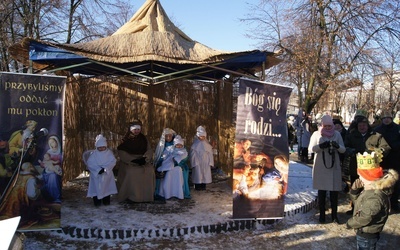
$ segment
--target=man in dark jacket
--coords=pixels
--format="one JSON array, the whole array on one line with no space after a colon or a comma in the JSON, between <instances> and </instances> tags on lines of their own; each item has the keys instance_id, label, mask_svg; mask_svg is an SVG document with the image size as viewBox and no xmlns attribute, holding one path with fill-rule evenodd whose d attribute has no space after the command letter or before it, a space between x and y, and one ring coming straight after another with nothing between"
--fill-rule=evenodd
<instances>
[{"instance_id":1,"label":"man in dark jacket","mask_svg":"<svg viewBox=\"0 0 400 250\"><path fill-rule=\"evenodd\" d=\"M350 187L354 182L359 177L357 173L357 163L355 155L358 153L362 153L368 150L368 149L379 148L383 150L384 155L388 154L390 150L390 146L382 135L378 133L373 131L366 117L359 117L356 121L354 129L346 136L344 144L347 148L354 152L351 156L349 163L350 163L349 169L350 181ZM351 202L352 210L347 212L352 214L353 206Z\"/></svg>"},{"instance_id":2,"label":"man in dark jacket","mask_svg":"<svg viewBox=\"0 0 400 250\"><path fill-rule=\"evenodd\" d=\"M383 123L374 129L374 130L382 135L390 146L391 150L387 156L383 158L381 165L383 169L387 169L392 168L399 172L400 168L400 126L393 122L392 115L390 111L384 111L381 117ZM393 193L391 197L391 207L393 212L400 212L400 208L398 200L399 198L399 183L398 180L395 186Z\"/></svg>"},{"instance_id":3,"label":"man in dark jacket","mask_svg":"<svg viewBox=\"0 0 400 250\"><path fill-rule=\"evenodd\" d=\"M383 135L372 130L366 117L362 117L357 119L356 129L353 130L346 136L344 144L348 148L354 149L354 155L350 162L350 173L351 185L358 178L357 169L357 164L355 154L364 152L369 149L378 148L382 148L384 156L387 156L390 151L391 147L385 139Z\"/></svg>"}]
</instances>

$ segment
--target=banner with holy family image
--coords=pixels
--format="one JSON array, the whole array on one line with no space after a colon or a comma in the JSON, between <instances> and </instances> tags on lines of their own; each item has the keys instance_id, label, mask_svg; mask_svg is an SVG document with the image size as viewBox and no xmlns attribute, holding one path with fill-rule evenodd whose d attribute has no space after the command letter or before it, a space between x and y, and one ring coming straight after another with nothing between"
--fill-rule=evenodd
<instances>
[{"instance_id":1,"label":"banner with holy family image","mask_svg":"<svg viewBox=\"0 0 400 250\"><path fill-rule=\"evenodd\" d=\"M62 77L27 74L20 74L0 72L0 201L0 220L21 216L18 227L19 231L60 229L61 193L62 184L61 180L63 169L62 161L63 155L62 145L63 125L63 106L66 78Z\"/></svg>"},{"instance_id":2,"label":"banner with holy family image","mask_svg":"<svg viewBox=\"0 0 400 250\"><path fill-rule=\"evenodd\" d=\"M235 141L232 189L233 187L233 219L255 218L259 219L270 218L282 218L284 214L285 196L288 184L289 158L288 138L286 116L287 108L292 88L269 83L245 79L240 79L239 86L239 94L237 102L237 111Z\"/></svg>"}]
</instances>

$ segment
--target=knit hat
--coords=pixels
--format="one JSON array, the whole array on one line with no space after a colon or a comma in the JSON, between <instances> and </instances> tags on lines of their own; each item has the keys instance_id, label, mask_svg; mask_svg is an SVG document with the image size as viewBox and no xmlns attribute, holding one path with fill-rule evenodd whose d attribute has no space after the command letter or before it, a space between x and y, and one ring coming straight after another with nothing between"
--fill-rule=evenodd
<instances>
[{"instance_id":1,"label":"knit hat","mask_svg":"<svg viewBox=\"0 0 400 250\"><path fill-rule=\"evenodd\" d=\"M321 124L324 125L331 125L333 126L334 124L332 119L330 115L323 115L321 119Z\"/></svg>"},{"instance_id":2,"label":"knit hat","mask_svg":"<svg viewBox=\"0 0 400 250\"><path fill-rule=\"evenodd\" d=\"M176 135L176 136L173 141L173 143L174 145L181 144L183 147L184 143L184 142L181 136L180 135Z\"/></svg>"},{"instance_id":3,"label":"knit hat","mask_svg":"<svg viewBox=\"0 0 400 250\"><path fill-rule=\"evenodd\" d=\"M355 118L360 116L365 117L369 116L368 115L367 111L362 109L358 109L356 112L355 116L353 117Z\"/></svg>"},{"instance_id":4,"label":"knit hat","mask_svg":"<svg viewBox=\"0 0 400 250\"><path fill-rule=\"evenodd\" d=\"M379 164L382 160L382 152L380 149L376 149L370 154L367 152L365 152L361 155L359 152L357 155L357 173L365 179L370 181L374 181L383 177L383 171Z\"/></svg>"},{"instance_id":5,"label":"knit hat","mask_svg":"<svg viewBox=\"0 0 400 250\"><path fill-rule=\"evenodd\" d=\"M199 126L196 130L196 136L198 137L203 136L207 136L207 134L205 128L201 126Z\"/></svg>"},{"instance_id":6,"label":"knit hat","mask_svg":"<svg viewBox=\"0 0 400 250\"><path fill-rule=\"evenodd\" d=\"M392 113L390 110L383 110L381 117L381 119L386 118L393 118Z\"/></svg>"},{"instance_id":7,"label":"knit hat","mask_svg":"<svg viewBox=\"0 0 400 250\"><path fill-rule=\"evenodd\" d=\"M105 137L101 134L100 134L96 136L95 142L95 146L96 148L101 147L107 147L107 141Z\"/></svg>"},{"instance_id":8,"label":"knit hat","mask_svg":"<svg viewBox=\"0 0 400 250\"><path fill-rule=\"evenodd\" d=\"M365 123L369 124L369 122L367 118L362 116L360 116L356 118L357 125L359 123Z\"/></svg>"}]
</instances>

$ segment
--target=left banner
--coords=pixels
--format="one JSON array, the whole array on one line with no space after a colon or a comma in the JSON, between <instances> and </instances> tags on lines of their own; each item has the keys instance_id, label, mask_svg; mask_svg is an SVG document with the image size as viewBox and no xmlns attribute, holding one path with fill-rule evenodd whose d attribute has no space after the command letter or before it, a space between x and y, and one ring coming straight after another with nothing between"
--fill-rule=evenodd
<instances>
[{"instance_id":1,"label":"left banner","mask_svg":"<svg viewBox=\"0 0 400 250\"><path fill-rule=\"evenodd\" d=\"M0 196L0 220L20 216L21 220L18 226L19 231L60 229L61 205L61 198L63 163L62 137L63 133L63 108L66 77L48 76L29 74L20 74L0 72Z\"/></svg>"}]
</instances>

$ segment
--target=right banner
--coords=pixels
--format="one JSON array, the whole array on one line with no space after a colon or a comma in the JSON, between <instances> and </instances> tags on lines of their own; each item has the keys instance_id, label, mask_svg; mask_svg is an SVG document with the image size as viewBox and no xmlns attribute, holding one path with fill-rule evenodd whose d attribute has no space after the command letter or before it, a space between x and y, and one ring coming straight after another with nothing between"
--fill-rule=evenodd
<instances>
[{"instance_id":1,"label":"right banner","mask_svg":"<svg viewBox=\"0 0 400 250\"><path fill-rule=\"evenodd\" d=\"M284 200L288 185L289 157L288 138L286 116L287 108L292 88L290 87L246 79L241 79L239 83L239 91L237 111L235 141L232 189L233 187L233 219L246 219L250 218L265 219L282 218L284 214Z\"/></svg>"}]
</instances>

